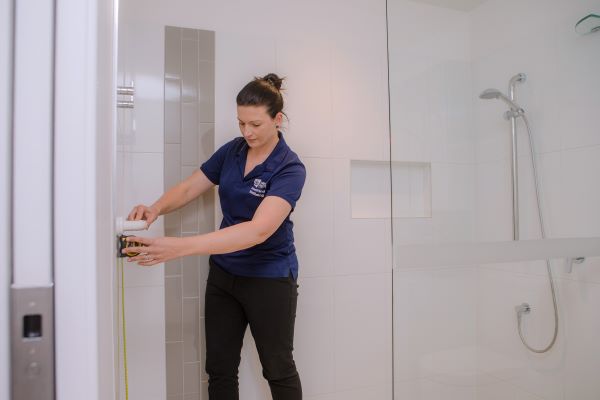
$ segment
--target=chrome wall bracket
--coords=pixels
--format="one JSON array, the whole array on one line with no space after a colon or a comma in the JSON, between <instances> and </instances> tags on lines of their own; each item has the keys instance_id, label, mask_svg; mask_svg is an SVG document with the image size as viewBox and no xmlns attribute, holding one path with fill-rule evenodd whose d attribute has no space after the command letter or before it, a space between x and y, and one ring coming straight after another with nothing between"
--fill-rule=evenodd
<instances>
[{"instance_id":1,"label":"chrome wall bracket","mask_svg":"<svg viewBox=\"0 0 600 400\"><path fill-rule=\"evenodd\" d=\"M130 86L117 86L117 96L128 96L129 98L125 100L121 99L117 99L117 108L134 108L134 97L135 91L134 82L131 82Z\"/></svg>"}]
</instances>

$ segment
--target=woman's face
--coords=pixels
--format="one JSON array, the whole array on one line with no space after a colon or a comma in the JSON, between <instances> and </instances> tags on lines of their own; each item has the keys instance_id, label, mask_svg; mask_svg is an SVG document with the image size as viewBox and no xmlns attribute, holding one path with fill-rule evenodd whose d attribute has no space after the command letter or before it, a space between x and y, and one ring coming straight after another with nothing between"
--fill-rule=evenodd
<instances>
[{"instance_id":1,"label":"woman's face","mask_svg":"<svg viewBox=\"0 0 600 400\"><path fill-rule=\"evenodd\" d=\"M237 111L239 126L242 134L250 148L259 148L277 137L277 126L280 126L282 119L282 113L278 113L275 118L271 118L267 111L267 106L238 106Z\"/></svg>"}]
</instances>

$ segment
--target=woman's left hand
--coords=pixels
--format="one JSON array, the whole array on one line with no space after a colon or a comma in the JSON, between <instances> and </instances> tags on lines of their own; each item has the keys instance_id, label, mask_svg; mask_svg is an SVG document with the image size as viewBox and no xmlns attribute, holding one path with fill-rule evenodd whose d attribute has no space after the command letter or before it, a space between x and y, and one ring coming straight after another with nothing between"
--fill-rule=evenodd
<instances>
[{"instance_id":1,"label":"woman's left hand","mask_svg":"<svg viewBox=\"0 0 600 400\"><path fill-rule=\"evenodd\" d=\"M140 253L136 256L127 258L129 262L138 262L138 265L143 266L150 266L164 262L184 255L184 248L182 238L176 237L166 237L150 238L131 236L125 239L129 242L135 242L143 244L145 246L128 247L123 249L123 253Z\"/></svg>"}]
</instances>

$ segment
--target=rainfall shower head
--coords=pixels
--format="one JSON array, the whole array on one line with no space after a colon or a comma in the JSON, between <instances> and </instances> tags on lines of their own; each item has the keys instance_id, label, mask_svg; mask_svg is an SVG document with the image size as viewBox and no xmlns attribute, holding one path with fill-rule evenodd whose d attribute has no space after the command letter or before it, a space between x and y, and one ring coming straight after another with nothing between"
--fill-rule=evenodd
<instances>
[{"instance_id":1,"label":"rainfall shower head","mask_svg":"<svg viewBox=\"0 0 600 400\"><path fill-rule=\"evenodd\" d=\"M518 104L511 100L505 95L497 89L490 88L485 90L478 96L482 99L500 99L507 103L511 108L514 111L521 113L525 112Z\"/></svg>"}]
</instances>

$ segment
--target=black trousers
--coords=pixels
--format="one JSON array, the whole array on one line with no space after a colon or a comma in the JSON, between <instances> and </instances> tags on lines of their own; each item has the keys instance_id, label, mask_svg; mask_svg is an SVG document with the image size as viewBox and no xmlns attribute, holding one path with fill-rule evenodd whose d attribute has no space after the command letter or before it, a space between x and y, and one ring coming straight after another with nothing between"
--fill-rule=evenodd
<instances>
[{"instance_id":1,"label":"black trousers","mask_svg":"<svg viewBox=\"0 0 600 400\"><path fill-rule=\"evenodd\" d=\"M248 324L254 338L263 370L263 375L269 384L273 400L301 400L302 396L301 382L293 358L293 343L298 291L298 286L291 276L287 278L266 278L244 277L232 275L211 262L205 297L206 371L209 377L209 400L239 400L238 370L244 334Z\"/></svg>"}]
</instances>

